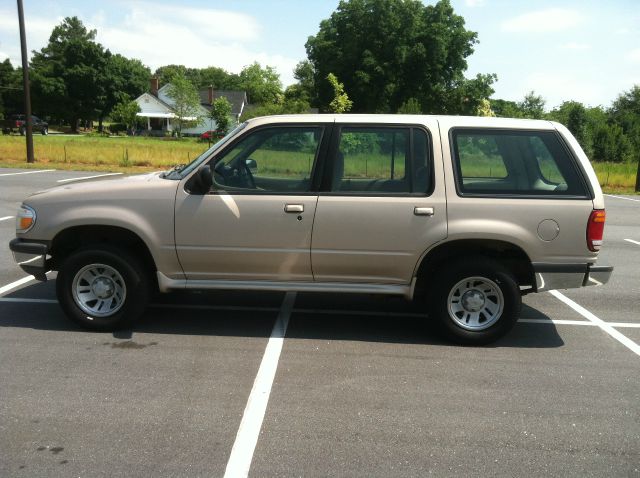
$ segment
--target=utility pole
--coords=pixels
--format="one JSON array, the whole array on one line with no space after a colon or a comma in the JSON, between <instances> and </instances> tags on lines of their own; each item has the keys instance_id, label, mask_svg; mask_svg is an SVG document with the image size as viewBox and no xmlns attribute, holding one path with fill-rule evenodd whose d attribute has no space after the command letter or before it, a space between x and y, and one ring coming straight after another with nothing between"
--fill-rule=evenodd
<instances>
[{"instance_id":1,"label":"utility pole","mask_svg":"<svg viewBox=\"0 0 640 478\"><path fill-rule=\"evenodd\" d=\"M28 63L24 17L22 0L17 0L19 22L22 60L23 79L24 99L24 105L26 125L26 137L27 163L33 163L34 161L33 139L32 130L32 122L31 105Z\"/></svg>"},{"instance_id":2,"label":"utility pole","mask_svg":"<svg viewBox=\"0 0 640 478\"><path fill-rule=\"evenodd\" d=\"M635 190L636 192L640 192L640 157L639 159L637 172L636 179Z\"/></svg>"}]
</instances>

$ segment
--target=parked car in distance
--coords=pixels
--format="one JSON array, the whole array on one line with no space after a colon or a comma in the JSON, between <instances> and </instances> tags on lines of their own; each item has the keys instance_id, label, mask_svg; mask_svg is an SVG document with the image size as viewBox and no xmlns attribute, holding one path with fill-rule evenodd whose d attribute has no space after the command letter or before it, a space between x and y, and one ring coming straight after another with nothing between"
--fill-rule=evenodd
<instances>
[{"instance_id":1,"label":"parked car in distance","mask_svg":"<svg viewBox=\"0 0 640 478\"><path fill-rule=\"evenodd\" d=\"M215 139L220 139L224 137L225 135L224 131L220 130L210 130L202 133L199 138L203 141L207 141Z\"/></svg>"},{"instance_id":2,"label":"parked car in distance","mask_svg":"<svg viewBox=\"0 0 640 478\"><path fill-rule=\"evenodd\" d=\"M118 179L75 183L36 193L24 201L17 214L17 236L9 245L22 269L43 281L48 270L58 270L56 287L59 302L70 318L88 328L107 331L130 324L141 315L152 293L188 289L220 289L391 294L423 302L426 321L433 321L447 337L464 344L484 344L504 336L518 319L523 294L607 283L614 268L596 264L603 237L605 218L604 197L592 167L576 140L564 126L550 121L471 117L388 115L295 115L255 118L241 124L190 164L163 172Z\"/></svg>"},{"instance_id":3,"label":"parked car in distance","mask_svg":"<svg viewBox=\"0 0 640 478\"><path fill-rule=\"evenodd\" d=\"M24 135L26 134L26 116L23 114L16 114L9 117L2 122L2 130L3 134L10 134L14 132ZM44 135L48 135L48 123L42 120L36 116L32 115L32 130L34 133L38 132Z\"/></svg>"}]
</instances>

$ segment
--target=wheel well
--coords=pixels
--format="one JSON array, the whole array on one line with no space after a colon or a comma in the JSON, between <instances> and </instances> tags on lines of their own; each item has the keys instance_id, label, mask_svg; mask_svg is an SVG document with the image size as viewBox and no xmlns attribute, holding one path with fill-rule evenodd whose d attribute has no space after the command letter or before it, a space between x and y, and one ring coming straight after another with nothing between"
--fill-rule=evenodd
<instances>
[{"instance_id":1,"label":"wheel well","mask_svg":"<svg viewBox=\"0 0 640 478\"><path fill-rule=\"evenodd\" d=\"M458 240L445 243L436 247L423 258L417 272L418 286L429 277L449 260L472 256L488 257L499 262L507 268L514 276L519 286L532 286L534 282L534 274L531 262L527 254L519 247L506 241L469 239L471 240Z\"/></svg>"},{"instance_id":2,"label":"wheel well","mask_svg":"<svg viewBox=\"0 0 640 478\"><path fill-rule=\"evenodd\" d=\"M58 233L54 238L51 245L52 266L56 270L68 256L78 249L97 244L108 244L125 250L142 260L145 269L149 272L151 279L155 278L156 267L152 256L145 242L135 233L127 229L115 226L90 225L73 227L64 230Z\"/></svg>"}]
</instances>

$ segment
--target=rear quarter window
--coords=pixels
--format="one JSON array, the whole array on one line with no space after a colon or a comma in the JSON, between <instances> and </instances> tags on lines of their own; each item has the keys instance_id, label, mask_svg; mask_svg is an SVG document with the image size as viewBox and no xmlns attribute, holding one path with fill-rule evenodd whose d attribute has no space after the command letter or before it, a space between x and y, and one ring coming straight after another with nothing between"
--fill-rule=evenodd
<instances>
[{"instance_id":1,"label":"rear quarter window","mask_svg":"<svg viewBox=\"0 0 640 478\"><path fill-rule=\"evenodd\" d=\"M479 129L454 129L451 134L456 185L460 195L486 195L575 197L584 198L588 197L583 178L576 165L574 160L556 133L552 131L501 130Z\"/></svg>"}]
</instances>

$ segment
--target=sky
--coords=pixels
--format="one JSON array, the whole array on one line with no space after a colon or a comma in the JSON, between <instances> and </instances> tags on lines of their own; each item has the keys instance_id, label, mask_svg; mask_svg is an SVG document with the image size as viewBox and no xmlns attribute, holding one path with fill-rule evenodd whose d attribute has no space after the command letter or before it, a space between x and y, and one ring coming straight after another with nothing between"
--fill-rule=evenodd
<instances>
[{"instance_id":1,"label":"sky","mask_svg":"<svg viewBox=\"0 0 640 478\"><path fill-rule=\"evenodd\" d=\"M465 18L467 29L477 32L479 41L468 60L467 78L480 73L497 73L494 98L519 101L531 90L546 99L546 108L551 109L566 100L576 100L591 106L608 106L621 93L640 83L640 0L535 0L452 0L454 11ZM236 73L254 61L277 68L284 86L294 83L293 72L296 63L306 58L305 43L308 37L317 33L320 21L329 17L338 5L338 0L218 0L153 1L89 0L24 0L28 50L38 50L45 46L53 27L67 16L78 16L87 27L97 29L97 40L113 52L139 59L153 70L165 64L183 64L189 67L217 66ZM21 63L16 1L2 0L0 4L0 62L8 57L15 67ZM428 5L435 1L423 0Z\"/></svg>"}]
</instances>

